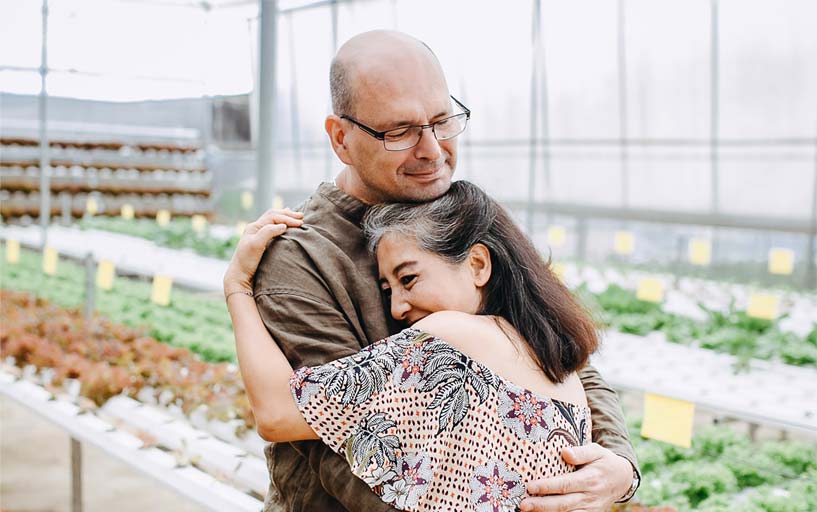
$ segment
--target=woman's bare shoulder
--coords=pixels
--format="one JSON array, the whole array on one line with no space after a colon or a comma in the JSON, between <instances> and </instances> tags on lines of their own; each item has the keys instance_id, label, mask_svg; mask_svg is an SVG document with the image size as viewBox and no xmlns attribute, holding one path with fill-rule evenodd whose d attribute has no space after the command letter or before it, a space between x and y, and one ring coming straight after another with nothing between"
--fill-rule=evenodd
<instances>
[{"instance_id":1,"label":"woman's bare shoulder","mask_svg":"<svg viewBox=\"0 0 817 512\"><path fill-rule=\"evenodd\" d=\"M414 323L411 327L441 339L455 347L461 349L467 345L469 340L473 341L474 335L489 326L486 322L487 317L456 311L442 311L433 313Z\"/></svg>"}]
</instances>

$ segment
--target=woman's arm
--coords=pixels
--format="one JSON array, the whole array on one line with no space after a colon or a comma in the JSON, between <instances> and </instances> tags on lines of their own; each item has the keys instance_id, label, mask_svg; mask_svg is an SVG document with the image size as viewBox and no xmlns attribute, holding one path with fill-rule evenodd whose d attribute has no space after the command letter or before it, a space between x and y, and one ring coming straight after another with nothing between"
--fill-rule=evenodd
<instances>
[{"instance_id":1,"label":"woman's arm","mask_svg":"<svg viewBox=\"0 0 817 512\"><path fill-rule=\"evenodd\" d=\"M256 422L259 435L267 441L280 442L313 439L319 438L304 419L295 402L291 393L289 383L293 370L289 363L264 326L252 297L242 293L235 293L228 298L228 306L233 324L239 365Z\"/></svg>"},{"instance_id":2,"label":"woman's arm","mask_svg":"<svg viewBox=\"0 0 817 512\"><path fill-rule=\"evenodd\" d=\"M290 210L270 210L255 222L248 225L239 242L224 278L224 291L234 330L239 365L259 434L265 440L275 442L315 439L319 438L306 422L297 407L290 391L289 382L293 369L263 324L252 295L252 279L261 257L269 242L286 231L287 227L296 227L302 225L301 214Z\"/></svg>"}]
</instances>

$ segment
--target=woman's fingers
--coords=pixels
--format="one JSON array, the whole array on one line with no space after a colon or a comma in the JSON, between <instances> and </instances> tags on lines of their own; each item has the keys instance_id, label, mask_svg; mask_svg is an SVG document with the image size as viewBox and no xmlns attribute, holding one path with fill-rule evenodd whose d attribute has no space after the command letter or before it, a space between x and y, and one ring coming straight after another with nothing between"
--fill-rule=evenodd
<instances>
[{"instance_id":1,"label":"woman's fingers","mask_svg":"<svg viewBox=\"0 0 817 512\"><path fill-rule=\"evenodd\" d=\"M258 225L258 227L269 224L285 224L290 227L300 227L303 223L303 215L301 212L297 212L287 209L271 209L266 212L253 223Z\"/></svg>"},{"instance_id":2,"label":"woman's fingers","mask_svg":"<svg viewBox=\"0 0 817 512\"><path fill-rule=\"evenodd\" d=\"M267 225L283 224L289 227L299 227L303 225L302 212L294 212L288 209L284 210L277 209L273 209L266 212L254 222L248 224L245 228L244 235L252 235L256 233L262 228Z\"/></svg>"},{"instance_id":3,"label":"woman's fingers","mask_svg":"<svg viewBox=\"0 0 817 512\"><path fill-rule=\"evenodd\" d=\"M263 247L266 248L267 244L274 238L282 234L286 231L288 226L285 224L267 224L259 229L258 233L256 235L260 243L262 243Z\"/></svg>"}]
</instances>

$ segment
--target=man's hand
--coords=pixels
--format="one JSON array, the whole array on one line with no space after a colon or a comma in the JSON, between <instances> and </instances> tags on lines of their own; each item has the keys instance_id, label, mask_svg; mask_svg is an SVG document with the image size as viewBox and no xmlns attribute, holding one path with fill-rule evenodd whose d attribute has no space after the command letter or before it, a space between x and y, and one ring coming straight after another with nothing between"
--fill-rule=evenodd
<instances>
[{"instance_id":1,"label":"man's hand","mask_svg":"<svg viewBox=\"0 0 817 512\"><path fill-rule=\"evenodd\" d=\"M527 485L527 491L530 496L521 503L522 512L604 512L625 495L632 484L633 468L628 460L597 444L563 449L562 456L567 463L581 468L574 472L550 478L531 481Z\"/></svg>"}]
</instances>

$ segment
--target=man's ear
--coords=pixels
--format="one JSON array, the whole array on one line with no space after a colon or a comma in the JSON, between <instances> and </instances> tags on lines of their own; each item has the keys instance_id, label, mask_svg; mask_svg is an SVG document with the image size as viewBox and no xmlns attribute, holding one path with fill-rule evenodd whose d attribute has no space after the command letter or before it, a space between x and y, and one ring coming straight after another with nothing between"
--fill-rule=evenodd
<instances>
[{"instance_id":1,"label":"man's ear","mask_svg":"<svg viewBox=\"0 0 817 512\"><path fill-rule=\"evenodd\" d=\"M474 280L474 284L479 288L485 286L491 277L491 259L490 252L486 246L478 242L470 249L468 257L469 266Z\"/></svg>"},{"instance_id":2,"label":"man's ear","mask_svg":"<svg viewBox=\"0 0 817 512\"><path fill-rule=\"evenodd\" d=\"M325 129L333 149L340 160L347 165L351 165L351 161L345 139L346 133L343 121L339 116L333 114L328 116L325 121Z\"/></svg>"}]
</instances>

